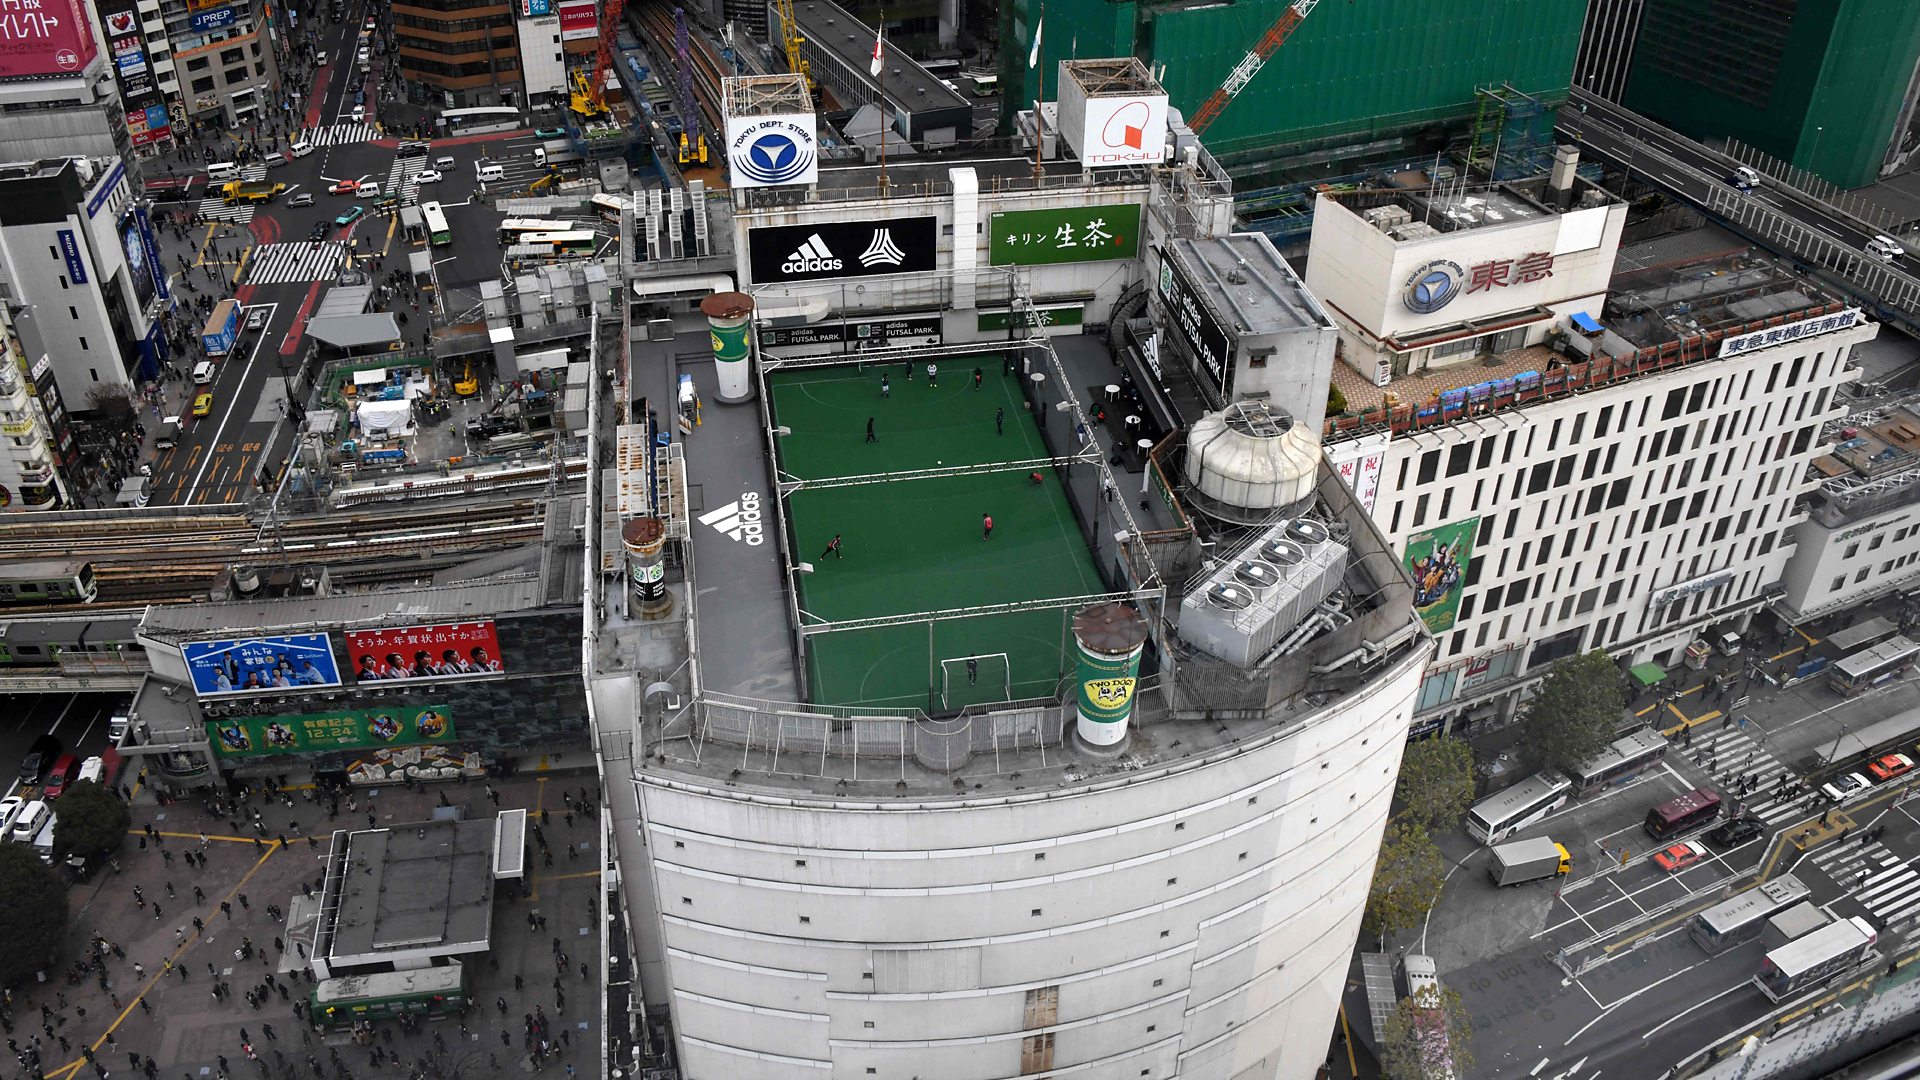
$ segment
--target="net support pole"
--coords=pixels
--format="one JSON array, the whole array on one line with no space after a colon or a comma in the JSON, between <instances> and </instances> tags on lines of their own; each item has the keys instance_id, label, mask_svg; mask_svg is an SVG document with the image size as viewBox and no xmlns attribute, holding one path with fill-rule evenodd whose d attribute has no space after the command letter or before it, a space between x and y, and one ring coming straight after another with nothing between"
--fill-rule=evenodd
<instances>
[{"instance_id":1,"label":"net support pole","mask_svg":"<svg viewBox=\"0 0 1920 1080\"><path fill-rule=\"evenodd\" d=\"M938 663L935 647L935 638L934 629L937 621L930 618L927 622L928 639L927 643L929 664L928 671L928 701L929 707L927 711L931 714L942 710L935 708L935 689L934 676ZM938 703L943 706L944 702Z\"/></svg>"}]
</instances>

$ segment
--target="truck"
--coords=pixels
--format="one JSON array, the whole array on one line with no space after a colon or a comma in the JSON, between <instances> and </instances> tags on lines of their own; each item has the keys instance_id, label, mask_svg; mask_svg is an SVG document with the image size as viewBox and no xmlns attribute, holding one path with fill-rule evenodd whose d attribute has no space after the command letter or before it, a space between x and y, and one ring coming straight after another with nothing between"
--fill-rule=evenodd
<instances>
[{"instance_id":1,"label":"truck","mask_svg":"<svg viewBox=\"0 0 1920 1080\"><path fill-rule=\"evenodd\" d=\"M211 357L224 356L229 352L238 336L241 317L241 307L237 300L229 298L217 302L203 329L202 340L204 352Z\"/></svg>"},{"instance_id":2,"label":"truck","mask_svg":"<svg viewBox=\"0 0 1920 1080\"><path fill-rule=\"evenodd\" d=\"M1536 838L1505 843L1490 849L1489 877L1496 886L1507 886L1567 874L1571 868L1570 854L1564 846L1548 838Z\"/></svg>"},{"instance_id":3,"label":"truck","mask_svg":"<svg viewBox=\"0 0 1920 1080\"><path fill-rule=\"evenodd\" d=\"M287 184L267 181L232 181L221 186L221 194L226 202L267 202L287 189Z\"/></svg>"},{"instance_id":4,"label":"truck","mask_svg":"<svg viewBox=\"0 0 1920 1080\"><path fill-rule=\"evenodd\" d=\"M50 814L45 824L32 840L31 847L42 862L51 865L53 860L54 830L57 823L57 814Z\"/></svg>"}]
</instances>

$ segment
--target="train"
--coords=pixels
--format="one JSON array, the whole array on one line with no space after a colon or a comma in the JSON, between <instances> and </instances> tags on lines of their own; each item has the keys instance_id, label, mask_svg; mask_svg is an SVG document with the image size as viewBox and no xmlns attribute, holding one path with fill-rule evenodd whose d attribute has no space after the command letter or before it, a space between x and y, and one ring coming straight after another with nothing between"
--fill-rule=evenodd
<instances>
[{"instance_id":1,"label":"train","mask_svg":"<svg viewBox=\"0 0 1920 1080\"><path fill-rule=\"evenodd\" d=\"M98 596L94 565L90 560L52 559L11 563L0 568L0 605L44 605L52 603L93 603Z\"/></svg>"},{"instance_id":2,"label":"train","mask_svg":"<svg viewBox=\"0 0 1920 1080\"><path fill-rule=\"evenodd\" d=\"M29 671L42 668L86 668L90 659L114 661L128 654L138 655L142 648L134 637L140 618L137 614L106 618L40 617L0 620L0 671Z\"/></svg>"}]
</instances>

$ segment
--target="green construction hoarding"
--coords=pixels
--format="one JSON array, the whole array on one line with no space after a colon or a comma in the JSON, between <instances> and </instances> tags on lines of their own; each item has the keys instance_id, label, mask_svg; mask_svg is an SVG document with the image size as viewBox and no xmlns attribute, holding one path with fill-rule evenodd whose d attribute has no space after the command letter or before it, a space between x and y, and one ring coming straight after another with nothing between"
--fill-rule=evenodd
<instances>
[{"instance_id":1,"label":"green construction hoarding","mask_svg":"<svg viewBox=\"0 0 1920 1080\"><path fill-rule=\"evenodd\" d=\"M1039 265L1136 258L1142 221L1141 204L1110 204L994 213L990 220L990 265Z\"/></svg>"},{"instance_id":2,"label":"green construction hoarding","mask_svg":"<svg viewBox=\"0 0 1920 1080\"><path fill-rule=\"evenodd\" d=\"M370 749L418 744L445 744L455 739L450 710L438 705L342 711L322 714L272 717L248 716L206 721L208 736L219 756L232 757L305 752Z\"/></svg>"},{"instance_id":3,"label":"green construction hoarding","mask_svg":"<svg viewBox=\"0 0 1920 1080\"><path fill-rule=\"evenodd\" d=\"M1409 536L1405 553L1405 564L1413 580L1414 590L1413 605L1429 631L1436 634L1446 633L1454 625L1480 519L1473 517Z\"/></svg>"}]
</instances>

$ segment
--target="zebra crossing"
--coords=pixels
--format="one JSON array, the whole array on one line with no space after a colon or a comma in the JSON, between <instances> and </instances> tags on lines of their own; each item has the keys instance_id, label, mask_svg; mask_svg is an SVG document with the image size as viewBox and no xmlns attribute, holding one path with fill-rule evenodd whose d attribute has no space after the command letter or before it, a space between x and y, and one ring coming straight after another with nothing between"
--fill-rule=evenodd
<instances>
[{"instance_id":1,"label":"zebra crossing","mask_svg":"<svg viewBox=\"0 0 1920 1080\"><path fill-rule=\"evenodd\" d=\"M1816 848L1809 856L1836 884L1851 890L1853 897L1865 907L1883 932L1908 933L1920 924L1920 874L1877 840L1862 844L1842 842Z\"/></svg>"},{"instance_id":2,"label":"zebra crossing","mask_svg":"<svg viewBox=\"0 0 1920 1080\"><path fill-rule=\"evenodd\" d=\"M423 154L409 152L397 156L391 168L383 191L399 199L399 205L412 205L418 200L417 185L413 184L411 179L426 167L428 158Z\"/></svg>"},{"instance_id":3,"label":"zebra crossing","mask_svg":"<svg viewBox=\"0 0 1920 1080\"><path fill-rule=\"evenodd\" d=\"M333 278L347 258L347 244L338 241L276 243L259 245L253 248L247 275L248 282L255 284L267 284L322 281Z\"/></svg>"},{"instance_id":4,"label":"zebra crossing","mask_svg":"<svg viewBox=\"0 0 1920 1080\"><path fill-rule=\"evenodd\" d=\"M236 224L246 224L252 221L258 204L250 202L229 204L221 197L216 196L201 199L194 210L202 221L218 221ZM257 182L267 179L267 167L261 164L242 166L239 178L245 182Z\"/></svg>"},{"instance_id":5,"label":"zebra crossing","mask_svg":"<svg viewBox=\"0 0 1920 1080\"><path fill-rule=\"evenodd\" d=\"M372 124L364 122L341 122L330 125L305 129L297 137L313 146L329 146L367 142L379 137L379 132Z\"/></svg>"},{"instance_id":6,"label":"zebra crossing","mask_svg":"<svg viewBox=\"0 0 1920 1080\"><path fill-rule=\"evenodd\" d=\"M1743 730L1734 727L1711 729L1703 727L1695 730L1693 745L1682 751L1710 774L1726 796L1741 803L1746 813L1773 825L1806 813L1813 804L1805 794L1785 799L1775 797L1784 780L1790 785L1796 775ZM1739 795L1741 780L1750 780L1746 796Z\"/></svg>"}]
</instances>

